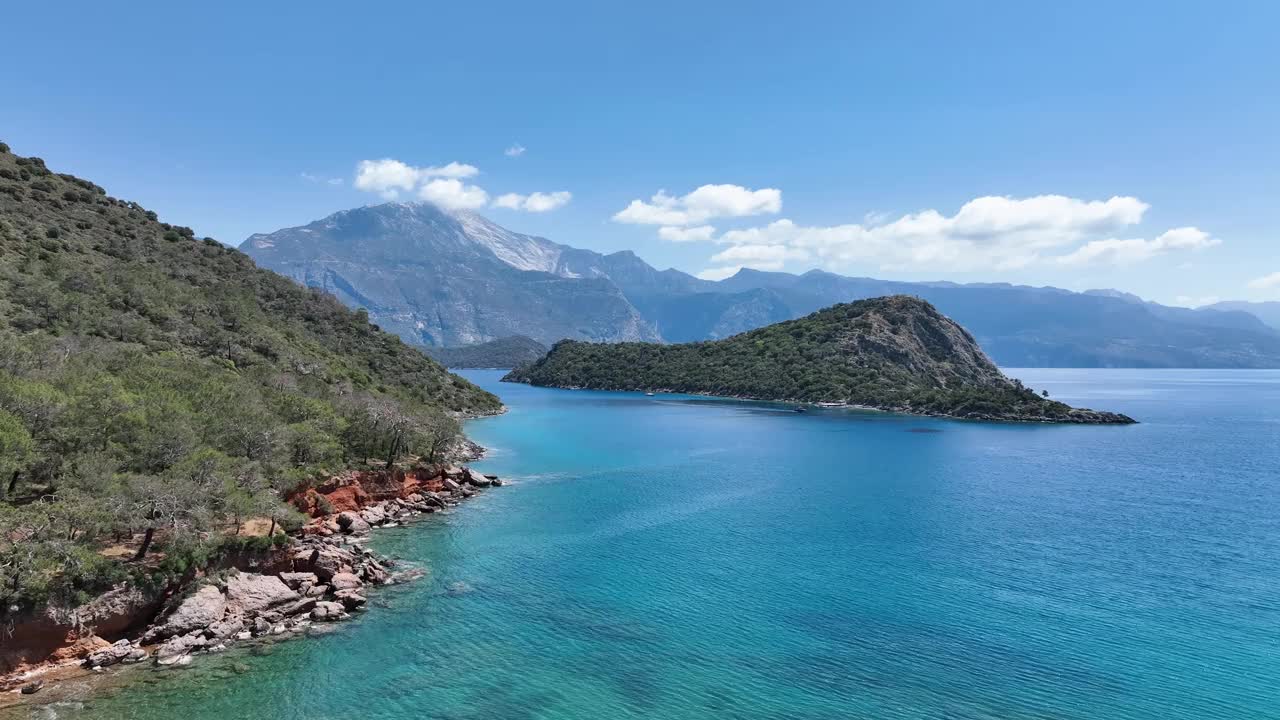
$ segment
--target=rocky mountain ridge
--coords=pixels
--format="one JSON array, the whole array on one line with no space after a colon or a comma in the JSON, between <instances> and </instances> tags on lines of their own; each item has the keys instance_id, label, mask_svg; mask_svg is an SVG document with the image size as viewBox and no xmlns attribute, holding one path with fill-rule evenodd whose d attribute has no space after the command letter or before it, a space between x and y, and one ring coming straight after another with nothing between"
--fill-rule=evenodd
<instances>
[{"instance_id":1,"label":"rocky mountain ridge","mask_svg":"<svg viewBox=\"0 0 1280 720\"><path fill-rule=\"evenodd\" d=\"M249 237L244 250L260 264L306 285L326 290L350 306L366 308L372 321L414 344L431 347L449 347L479 343L522 333L543 341L570 337L600 341L659 340L658 334L607 276L574 260L578 251L539 238L510 232L473 213L447 211L427 203L392 203L343 211L308 225Z\"/></svg>"}]
</instances>

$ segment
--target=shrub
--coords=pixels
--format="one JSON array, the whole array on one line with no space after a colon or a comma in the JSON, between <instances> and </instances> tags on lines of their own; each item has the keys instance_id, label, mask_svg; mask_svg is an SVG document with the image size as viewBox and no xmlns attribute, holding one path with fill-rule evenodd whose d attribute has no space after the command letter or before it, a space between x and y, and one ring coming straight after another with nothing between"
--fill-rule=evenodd
<instances>
[{"instance_id":1,"label":"shrub","mask_svg":"<svg viewBox=\"0 0 1280 720\"><path fill-rule=\"evenodd\" d=\"M330 515L334 513L335 509L331 502L323 495L317 493L317 508L325 515Z\"/></svg>"}]
</instances>

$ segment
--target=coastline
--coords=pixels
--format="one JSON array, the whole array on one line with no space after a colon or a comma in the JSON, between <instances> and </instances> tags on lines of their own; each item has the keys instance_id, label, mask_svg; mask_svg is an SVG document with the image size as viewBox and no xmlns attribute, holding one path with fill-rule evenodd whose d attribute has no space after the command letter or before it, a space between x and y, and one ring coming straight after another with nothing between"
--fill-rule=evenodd
<instances>
[{"instance_id":1,"label":"coastline","mask_svg":"<svg viewBox=\"0 0 1280 720\"><path fill-rule=\"evenodd\" d=\"M720 400L776 403L810 408L855 410L950 420L1001 423L1056 425L1123 425L1138 424L1137 420L1123 414L1082 408L1072 408L1065 419L1038 415L1022 415L1014 416L973 413L962 415L923 411L901 406L876 406L856 403L761 397L757 396L719 394L711 391L679 390L669 388L627 387L612 388L581 386L566 386L536 383L517 379L508 379L504 377L501 381L523 384L535 387L575 391L579 390L696 396Z\"/></svg>"},{"instance_id":2,"label":"coastline","mask_svg":"<svg viewBox=\"0 0 1280 720\"><path fill-rule=\"evenodd\" d=\"M199 656L219 654L232 648L323 634L332 624L354 618L365 609L369 589L415 581L428 570L399 562L364 548L373 530L410 524L437 512L447 511L483 491L505 484L498 476L482 474L465 465L345 471L286 499L311 517L304 527L265 557L224 568L210 568L164 598L146 600L137 588L119 586L95 598L87 605L104 604L116 611L139 613L146 618L128 623L128 630L102 633L117 640L110 642L92 631L66 634L67 642L43 659L20 665L0 676L0 712L58 702L73 683L82 695L84 681L95 684L137 665L164 667L189 665ZM482 458L486 449L464 436L454 456L467 463ZM47 610L34 619L43 622Z\"/></svg>"}]
</instances>

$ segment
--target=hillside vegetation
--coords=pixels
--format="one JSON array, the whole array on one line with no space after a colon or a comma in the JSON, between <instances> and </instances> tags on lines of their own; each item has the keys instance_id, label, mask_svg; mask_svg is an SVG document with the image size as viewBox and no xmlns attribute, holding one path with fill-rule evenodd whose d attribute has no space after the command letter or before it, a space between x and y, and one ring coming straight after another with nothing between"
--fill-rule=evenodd
<instances>
[{"instance_id":1,"label":"hillside vegetation","mask_svg":"<svg viewBox=\"0 0 1280 720\"><path fill-rule=\"evenodd\" d=\"M230 546L250 542L237 538L241 520L254 516L289 523L281 492L317 475L373 458L392 463L412 453L426 455L457 434L456 414L497 412L499 399L461 379L328 296L256 267L248 257L209 238L196 239L190 229L164 223L135 203L114 199L92 182L49 171L40 159L16 157L0 142L0 620L47 602L73 605L91 593L132 574L155 583L186 572ZM130 554L150 565L144 573L99 551L110 542L124 542Z\"/></svg>"},{"instance_id":2,"label":"hillside vegetation","mask_svg":"<svg viewBox=\"0 0 1280 720\"><path fill-rule=\"evenodd\" d=\"M836 305L796 320L783 322L716 341L671 345L638 343L600 344L566 341L556 344L544 359L508 374L507 380L557 387L678 392L771 400L844 403L895 411L978 419L1096 423L1133 421L1121 415L1076 409L1043 397L1003 375L981 350L969 333L921 299L899 295Z\"/></svg>"}]
</instances>

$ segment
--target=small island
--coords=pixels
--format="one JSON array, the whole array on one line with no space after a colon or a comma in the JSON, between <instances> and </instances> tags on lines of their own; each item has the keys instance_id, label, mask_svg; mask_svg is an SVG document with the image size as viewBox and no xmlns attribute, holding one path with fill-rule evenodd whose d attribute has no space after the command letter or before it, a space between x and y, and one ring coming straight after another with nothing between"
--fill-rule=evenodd
<instances>
[{"instance_id":1,"label":"small island","mask_svg":"<svg viewBox=\"0 0 1280 720\"><path fill-rule=\"evenodd\" d=\"M559 342L540 360L512 371L503 380L560 388L686 393L747 399L843 405L903 413L976 420L1092 424L1130 424L1136 421L1123 414L1074 408L1038 393L1006 375L986 356L970 333L920 298L896 295L834 305L802 318L775 324L720 340L681 344Z\"/></svg>"}]
</instances>

